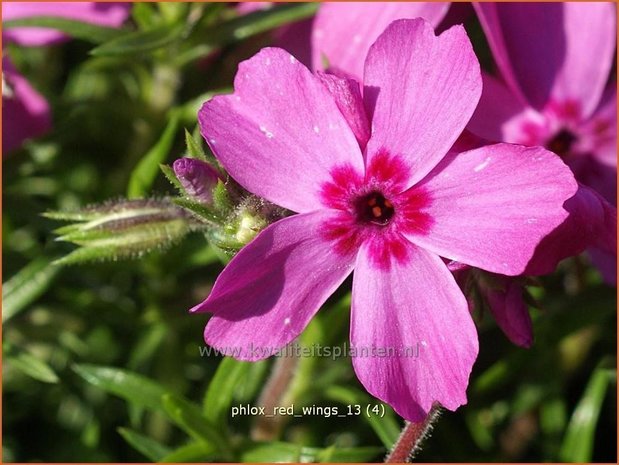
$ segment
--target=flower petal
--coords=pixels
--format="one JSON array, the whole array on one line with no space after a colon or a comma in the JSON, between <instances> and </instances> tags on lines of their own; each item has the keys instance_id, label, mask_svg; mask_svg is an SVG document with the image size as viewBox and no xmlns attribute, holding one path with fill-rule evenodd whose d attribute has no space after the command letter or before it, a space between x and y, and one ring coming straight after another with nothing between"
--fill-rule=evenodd
<instances>
[{"instance_id":1,"label":"flower petal","mask_svg":"<svg viewBox=\"0 0 619 465\"><path fill-rule=\"evenodd\" d=\"M5 156L9 151L19 148L26 139L41 136L51 128L51 118L49 105L43 96L33 89L27 80L19 74L7 57L3 57L3 78L2 117L3 124L2 129L2 151Z\"/></svg>"},{"instance_id":2,"label":"flower petal","mask_svg":"<svg viewBox=\"0 0 619 465\"><path fill-rule=\"evenodd\" d=\"M67 18L92 24L110 27L120 27L130 14L131 3L124 3L110 2L106 3L92 2L2 2L2 17L3 21L39 16ZM20 27L3 30L4 39L10 42L14 42L24 46L39 46L52 44L65 39L66 35L54 29L42 28Z\"/></svg>"},{"instance_id":3,"label":"flower petal","mask_svg":"<svg viewBox=\"0 0 619 465\"><path fill-rule=\"evenodd\" d=\"M553 272L559 262L565 258L582 253L587 247L596 246L616 255L616 239L617 223L616 208L609 204L603 197L593 190L583 185L579 185L577 193L564 204L564 208L568 211L569 215L563 223L556 228L541 241L527 266L525 274L530 275L543 275Z\"/></svg>"},{"instance_id":4,"label":"flower petal","mask_svg":"<svg viewBox=\"0 0 619 465\"><path fill-rule=\"evenodd\" d=\"M526 304L523 295L525 291L522 285L516 278L499 275L494 275L492 278L494 287L486 285L480 288L482 293L485 298L489 308L495 319L498 325L512 343L522 347L529 348L533 342L533 331L531 318Z\"/></svg>"},{"instance_id":5,"label":"flower petal","mask_svg":"<svg viewBox=\"0 0 619 465\"><path fill-rule=\"evenodd\" d=\"M319 308L351 272L355 255L352 251L347 255L333 253L331 242L322 238L320 227L334 217L334 212L322 211L296 215L281 220L268 227L234 257L219 276L208 298L190 311L214 313L203 334L207 343L221 350L231 351L230 355L242 360L256 360L268 357L299 335Z\"/></svg>"},{"instance_id":6,"label":"flower petal","mask_svg":"<svg viewBox=\"0 0 619 465\"><path fill-rule=\"evenodd\" d=\"M369 164L374 156L386 150L405 159L409 166L408 187L423 178L445 155L465 127L474 111L480 97L482 85L479 64L465 31L461 26L455 26L436 38L430 24L421 19L395 21L391 24L370 49L365 66L364 96L369 115L372 119L372 135L368 145L366 157Z\"/></svg>"},{"instance_id":7,"label":"flower petal","mask_svg":"<svg viewBox=\"0 0 619 465\"><path fill-rule=\"evenodd\" d=\"M587 3L570 2L552 3L507 3L491 2L474 4L498 65L507 83L535 108L541 111L551 100L579 102L582 117L587 118L598 104L611 68L615 49L615 7L611 2Z\"/></svg>"},{"instance_id":8,"label":"flower petal","mask_svg":"<svg viewBox=\"0 0 619 465\"><path fill-rule=\"evenodd\" d=\"M333 97L338 107L347 121L357 140L361 149L364 149L370 137L370 130L369 123L365 109L358 82L353 79L345 77L339 77L333 74L317 72L321 81L327 88Z\"/></svg>"},{"instance_id":9,"label":"flower petal","mask_svg":"<svg viewBox=\"0 0 619 465\"><path fill-rule=\"evenodd\" d=\"M375 267L364 245L357 258L353 282L351 325L351 349L354 353L353 363L356 374L369 393L393 406L398 414L411 421L423 420L435 401L452 411L466 403L466 390L471 369L478 352L477 334L464 297L446 266L437 256L405 242L412 260L395 263L388 271Z\"/></svg>"},{"instance_id":10,"label":"flower petal","mask_svg":"<svg viewBox=\"0 0 619 465\"><path fill-rule=\"evenodd\" d=\"M437 26L445 15L449 7L449 2L436 3L426 2L327 2L322 4L316 16L312 37L313 63L314 69L322 69L323 56L328 62L330 67L344 71L354 76L360 81L363 76L364 63L369 48L391 22L400 19L421 17L429 21L433 27Z\"/></svg>"},{"instance_id":11,"label":"flower petal","mask_svg":"<svg viewBox=\"0 0 619 465\"><path fill-rule=\"evenodd\" d=\"M540 147L529 148L507 144L497 144L457 154L451 154L418 186L413 189L422 188L430 200L424 211L433 221L432 226L425 232L413 229L403 232L412 242L447 258L500 274L515 275L522 273L541 239L563 222L568 215L561 205L577 191L577 185L571 172L558 156Z\"/></svg>"},{"instance_id":12,"label":"flower petal","mask_svg":"<svg viewBox=\"0 0 619 465\"><path fill-rule=\"evenodd\" d=\"M319 80L290 54L281 49L266 48L250 59L240 64L235 80L235 91L234 95L218 96L205 103L198 114L202 134L219 160L230 175L250 192L296 212L313 211L320 207L319 189L321 184L331 179L329 172L337 164L350 164L363 174L363 158L354 135L329 92Z\"/></svg>"},{"instance_id":13,"label":"flower petal","mask_svg":"<svg viewBox=\"0 0 619 465\"><path fill-rule=\"evenodd\" d=\"M582 153L590 153L593 158L601 164L616 169L617 165L617 99L616 82L608 87L603 96L600 105L589 120L578 128L578 134L579 138L578 151Z\"/></svg>"}]
</instances>

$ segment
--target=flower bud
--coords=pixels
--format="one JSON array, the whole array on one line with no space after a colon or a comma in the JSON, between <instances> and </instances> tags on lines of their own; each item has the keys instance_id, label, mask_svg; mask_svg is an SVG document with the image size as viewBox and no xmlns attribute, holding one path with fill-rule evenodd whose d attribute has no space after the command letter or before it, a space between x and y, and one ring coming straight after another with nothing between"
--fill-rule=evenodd
<instances>
[{"instance_id":1,"label":"flower bud","mask_svg":"<svg viewBox=\"0 0 619 465\"><path fill-rule=\"evenodd\" d=\"M237 229L235 234L235 238L239 243L244 245L250 242L257 234L268 225L264 218L246 211L240 215Z\"/></svg>"},{"instance_id":2,"label":"flower bud","mask_svg":"<svg viewBox=\"0 0 619 465\"><path fill-rule=\"evenodd\" d=\"M75 221L75 223L60 228L55 231L59 236L56 240L74 243L81 247L55 262L61 264L77 263L86 261L138 257L151 250L164 248L178 241L189 232L200 227L192 215L166 199L143 199L139 200L126 200L90 207L77 212L51 212L44 215L49 218L61 220Z\"/></svg>"},{"instance_id":3,"label":"flower bud","mask_svg":"<svg viewBox=\"0 0 619 465\"><path fill-rule=\"evenodd\" d=\"M213 200L213 189L216 185L220 177L217 171L207 163L199 159L185 157L176 160L173 164L173 169L175 174L182 186L188 196L201 203L207 204L211 204Z\"/></svg>"}]
</instances>

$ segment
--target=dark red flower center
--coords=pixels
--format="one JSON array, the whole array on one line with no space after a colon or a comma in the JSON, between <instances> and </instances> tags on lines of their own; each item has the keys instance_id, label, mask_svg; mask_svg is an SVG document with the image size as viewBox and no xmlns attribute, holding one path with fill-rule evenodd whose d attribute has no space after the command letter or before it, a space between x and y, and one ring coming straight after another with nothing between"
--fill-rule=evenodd
<instances>
[{"instance_id":1,"label":"dark red flower center","mask_svg":"<svg viewBox=\"0 0 619 465\"><path fill-rule=\"evenodd\" d=\"M573 145L576 140L576 136L567 129L562 129L551 139L546 143L546 148L551 151L562 157L564 157L570 153Z\"/></svg>"},{"instance_id":2,"label":"dark red flower center","mask_svg":"<svg viewBox=\"0 0 619 465\"><path fill-rule=\"evenodd\" d=\"M357 216L357 220L361 223L370 223L380 225L387 225L394 215L395 211L394 207L391 201L385 198L383 194L377 191L374 191L370 193L359 197L356 201L355 207Z\"/></svg>"}]
</instances>

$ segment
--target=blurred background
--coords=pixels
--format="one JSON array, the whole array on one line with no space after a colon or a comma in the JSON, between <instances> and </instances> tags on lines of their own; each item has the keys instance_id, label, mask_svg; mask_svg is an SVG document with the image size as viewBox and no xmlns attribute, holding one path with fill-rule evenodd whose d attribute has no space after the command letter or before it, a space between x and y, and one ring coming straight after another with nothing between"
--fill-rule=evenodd
<instances>
[{"instance_id":1,"label":"blurred background","mask_svg":"<svg viewBox=\"0 0 619 465\"><path fill-rule=\"evenodd\" d=\"M8 43L4 50L20 73L50 102L54 126L45 134L4 155L2 168L3 306L3 461L95 461L118 462L161 461L381 461L403 423L388 407L385 417L325 418L319 415L284 419L270 426L253 417L229 418L230 405L256 403L275 363L272 359L253 364L200 356L203 329L209 315L189 315L187 309L204 299L226 260L210 247L202 234L192 234L165 250L156 250L137 259L57 266L52 263L76 248L56 240L52 231L63 224L41 216L46 211L64 211L130 196L174 194L174 189L159 171L158 163L169 163L186 153L184 129L194 133L198 106L213 94L229 92L237 64L268 44L282 43L281 27L313 17L318 4L259 5L247 12L232 4L134 4L123 27L135 35L114 42L86 30L70 30L74 38L41 48ZM616 289L606 285L585 256L565 260L554 274L542 278L528 289L538 304L531 308L536 342L529 350L510 344L489 314L477 313L481 352L471 377L468 406L442 415L418 457L419 461L608 461L616 461ZM281 397L281 405L336 406L377 404L356 380L349 357L305 358L295 361L292 381ZM343 345L348 339L349 281L327 303L300 338L300 344ZM485 69L495 67L477 19L468 5L456 5ZM137 169L146 174L141 185L132 184ZM193 23L191 34L183 27Z\"/></svg>"}]
</instances>

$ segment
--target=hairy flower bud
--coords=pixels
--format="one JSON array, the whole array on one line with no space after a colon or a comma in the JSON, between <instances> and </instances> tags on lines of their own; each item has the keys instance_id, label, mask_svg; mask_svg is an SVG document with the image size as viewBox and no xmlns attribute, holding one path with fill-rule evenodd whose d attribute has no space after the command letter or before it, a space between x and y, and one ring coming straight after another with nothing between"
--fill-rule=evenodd
<instances>
[{"instance_id":1,"label":"hairy flower bud","mask_svg":"<svg viewBox=\"0 0 619 465\"><path fill-rule=\"evenodd\" d=\"M198 224L191 214L166 199L141 199L139 200L126 200L94 206L75 212L51 212L44 215L49 218L61 220L75 221L75 223L60 228L55 231L59 236L56 240L74 243L81 247L56 262L65 264L96 260L136 257L155 249L161 249L171 245L179 240L189 232L197 228Z\"/></svg>"},{"instance_id":2,"label":"hairy flower bud","mask_svg":"<svg viewBox=\"0 0 619 465\"><path fill-rule=\"evenodd\" d=\"M175 174L182 186L188 196L204 204L211 204L213 200L213 189L216 185L220 177L216 170L207 163L199 159L185 157L176 160L173 164L173 169Z\"/></svg>"}]
</instances>

